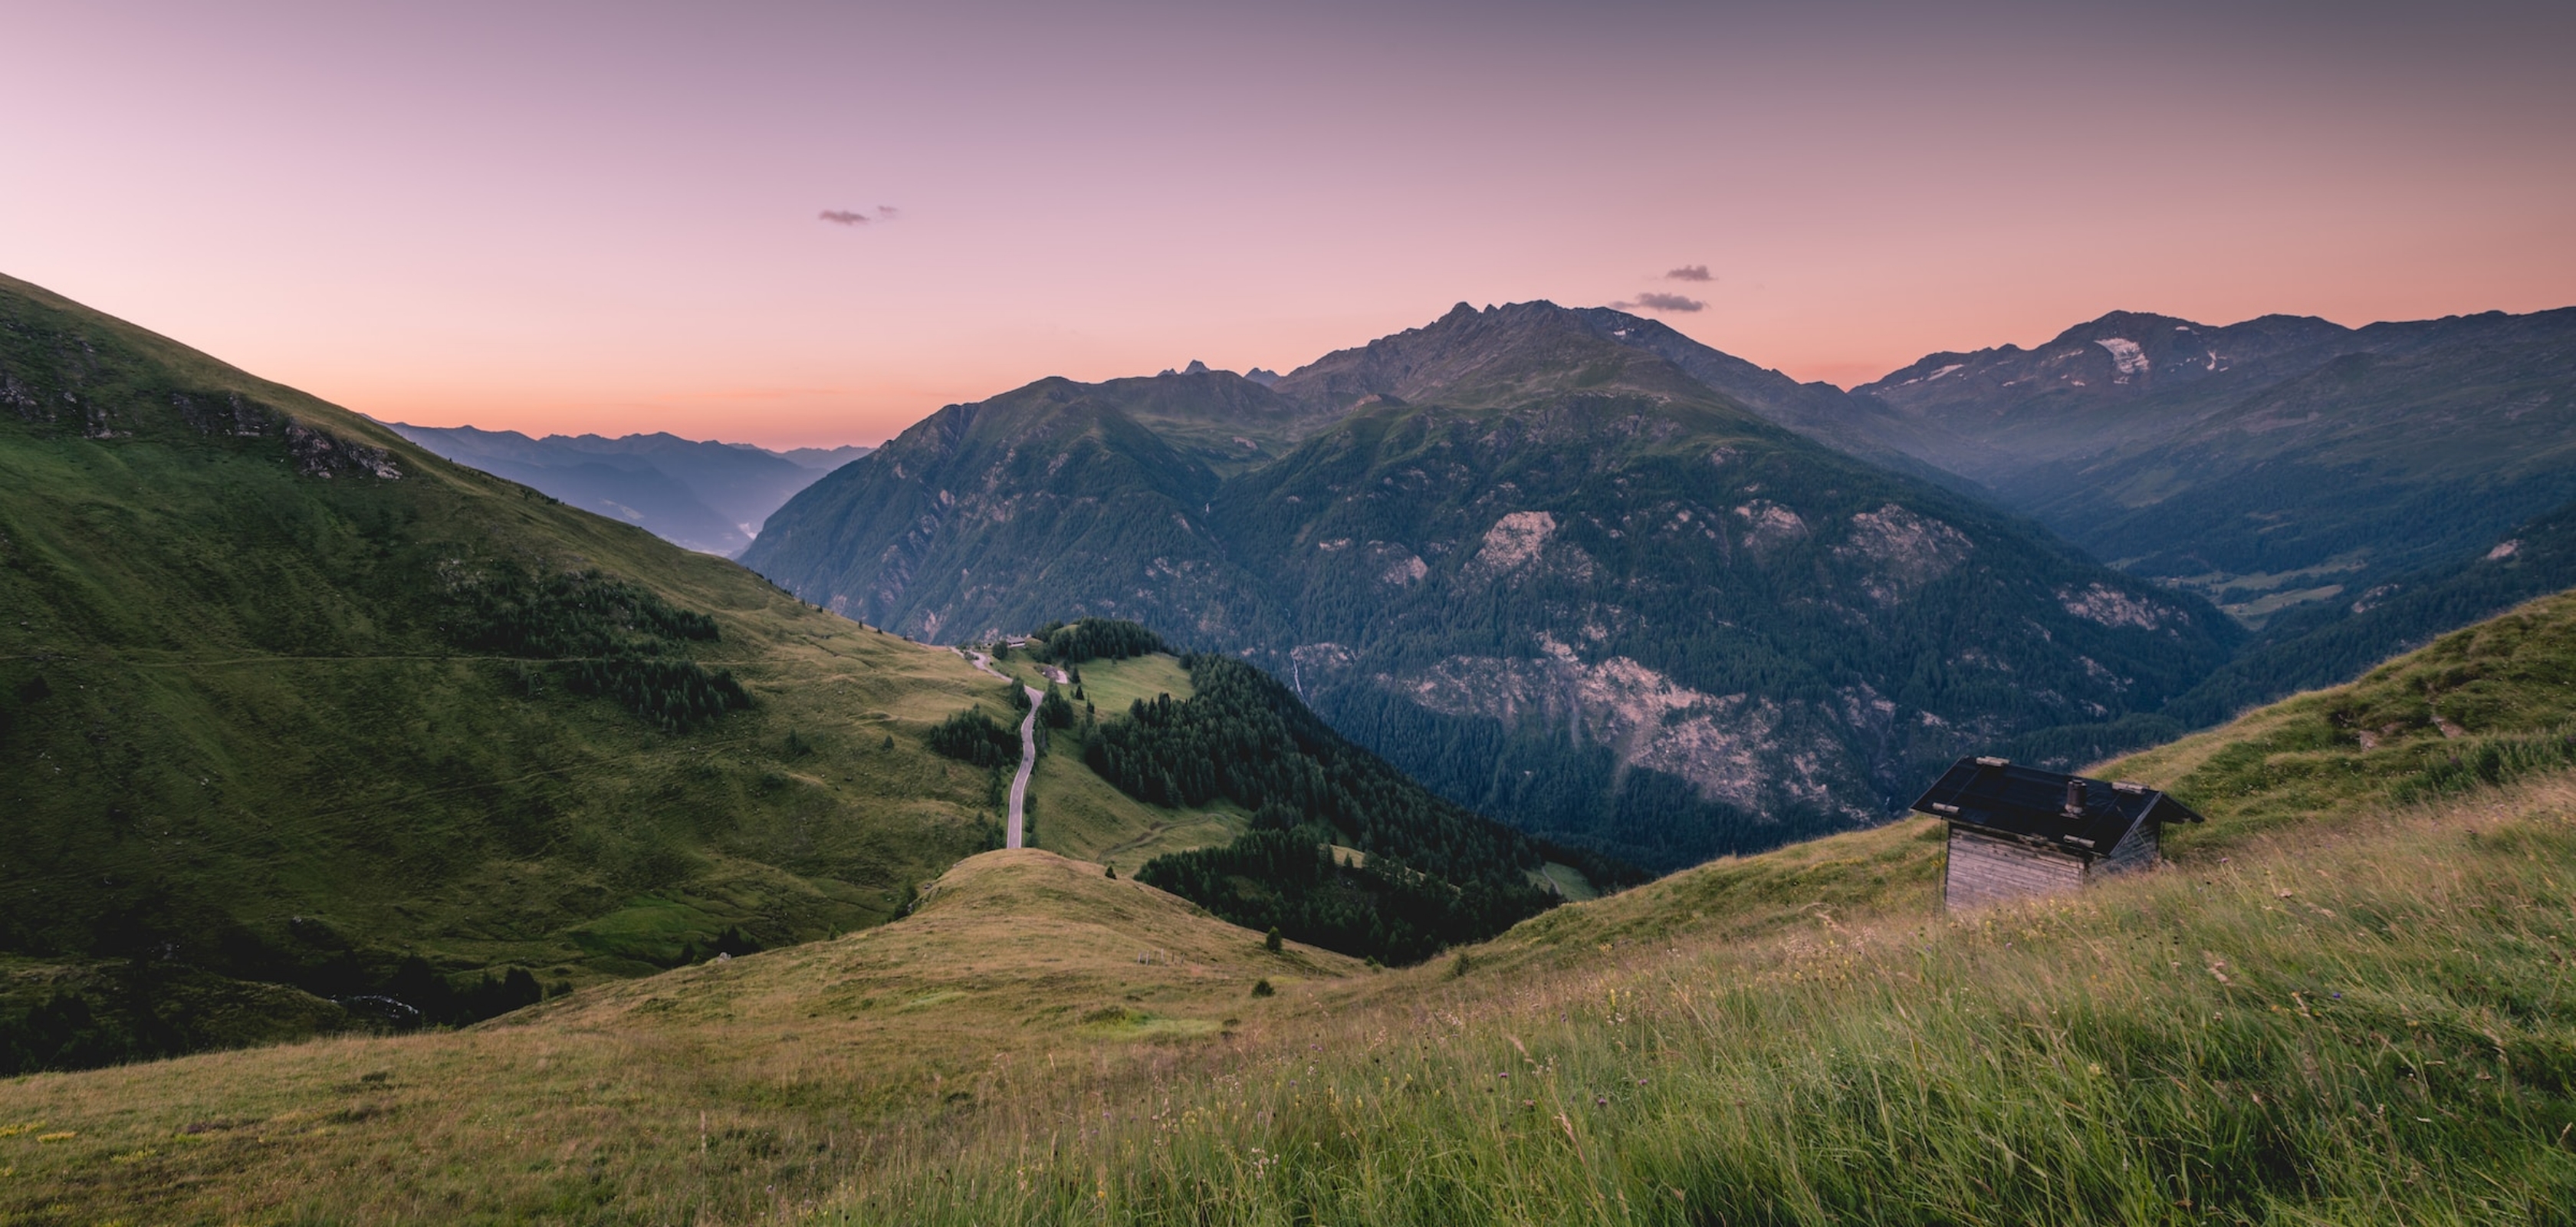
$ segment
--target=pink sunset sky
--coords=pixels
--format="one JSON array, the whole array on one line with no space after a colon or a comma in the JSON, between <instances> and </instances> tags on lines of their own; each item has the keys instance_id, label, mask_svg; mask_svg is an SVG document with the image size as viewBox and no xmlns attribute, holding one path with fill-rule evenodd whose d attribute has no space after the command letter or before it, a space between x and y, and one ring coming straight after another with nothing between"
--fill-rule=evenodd
<instances>
[{"instance_id":1,"label":"pink sunset sky","mask_svg":"<svg viewBox=\"0 0 2576 1227\"><path fill-rule=\"evenodd\" d=\"M7 4L8 119L0 124L0 269L379 418L545 433L659 431L779 446L878 441L933 409L1055 373L1090 380L1186 364L1284 369L1471 302L1610 303L1666 292L1705 304L1658 317L1709 344L1803 378L1860 383L1934 350L2035 342L2109 309L2155 310L2219 324L2275 311L2361 322L2576 304L2576 5L2388 4L543 4Z\"/></svg>"}]
</instances>

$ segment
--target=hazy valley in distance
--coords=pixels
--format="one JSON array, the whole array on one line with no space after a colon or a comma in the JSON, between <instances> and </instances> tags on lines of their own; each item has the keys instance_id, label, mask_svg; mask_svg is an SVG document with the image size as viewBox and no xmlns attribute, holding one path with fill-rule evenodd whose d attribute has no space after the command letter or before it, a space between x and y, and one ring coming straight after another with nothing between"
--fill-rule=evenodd
<instances>
[{"instance_id":1,"label":"hazy valley in distance","mask_svg":"<svg viewBox=\"0 0 2576 1227\"><path fill-rule=\"evenodd\" d=\"M388 428L442 456L527 485L584 510L637 525L684 548L731 557L742 553L767 517L802 488L872 449L854 445L772 451L743 444L687 440L664 433L615 437L550 435L535 439L515 431L488 431L469 427L425 427L387 422Z\"/></svg>"}]
</instances>

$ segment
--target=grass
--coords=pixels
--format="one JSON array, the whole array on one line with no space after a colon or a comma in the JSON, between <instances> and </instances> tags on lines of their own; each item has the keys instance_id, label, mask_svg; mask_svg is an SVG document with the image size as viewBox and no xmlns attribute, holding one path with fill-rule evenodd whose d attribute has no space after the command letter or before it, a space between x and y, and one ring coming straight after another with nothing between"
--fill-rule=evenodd
<instances>
[{"instance_id":1,"label":"grass","mask_svg":"<svg viewBox=\"0 0 2576 1227\"><path fill-rule=\"evenodd\" d=\"M2576 592L2545 597L2436 640L2422 650L2393 659L2345 686L2294 696L2221 727L2104 765L2100 773L2159 784L2222 823L2179 833L2179 846L2209 848L2280 825L2308 824L2346 812L2501 783L2524 774L2576 765Z\"/></svg>"},{"instance_id":2,"label":"grass","mask_svg":"<svg viewBox=\"0 0 2576 1227\"><path fill-rule=\"evenodd\" d=\"M0 1082L0 1126L42 1125L0 1143L0 1223L129 1217L141 1221L739 1221L827 1195L890 1152L980 1119L1087 1070L1163 1064L1187 1048L1241 1044L1246 1029L1306 1007L1320 984L1361 975L1354 960L1293 944L1281 953L1161 892L1040 850L1017 850L970 857L935 881L906 920L850 936L598 987L462 1032L402 1037L347 1038ZM1266 1002L1247 995L1260 977L1282 988Z\"/></svg>"},{"instance_id":3,"label":"grass","mask_svg":"<svg viewBox=\"0 0 2576 1227\"><path fill-rule=\"evenodd\" d=\"M334 1221L424 1217L554 1221L1185 1222L2567 1223L2576 1185L2576 776L2560 769L2427 790L2431 761L2382 742L2298 818L2299 774L2250 775L2235 746L2296 744L2302 711L2367 710L2434 673L2476 693L2482 737L2556 719L2545 665L2575 611L2560 601L2332 692L2252 715L2234 733L2115 766L2200 792L2211 829L2178 841L2172 865L2068 898L1955 917L1938 907L1939 825L1923 820L1728 860L1540 917L1456 959L1376 974L1295 946L1278 956L1166 895L1038 850L963 861L902 921L847 938L593 989L461 1034L316 1043L3 1083L0 1212L32 1221L127 1213L168 1221Z\"/></svg>"},{"instance_id":4,"label":"grass","mask_svg":"<svg viewBox=\"0 0 2576 1227\"><path fill-rule=\"evenodd\" d=\"M363 988L408 953L459 979L516 964L553 983L636 974L736 925L773 946L881 923L899 914L914 886L982 845L988 781L923 749L925 728L994 689L954 657L810 608L746 571L429 455L372 423L26 285L0 278L0 366L40 398L0 412L0 720L0 802L13 848L0 862L0 947L31 972L0 985L0 1025L64 984L143 960L219 973L237 986L234 1002L321 1027L347 1023L321 997L261 987L284 982L335 995ZM572 695L548 664L459 650L438 625L456 578L507 561L540 571L602 570L715 620L720 638L688 647L700 664L739 676L757 704L686 733L663 732L608 701ZM384 453L400 476L302 472L289 429ZM181 402L252 406L250 436L192 426ZM274 1033L255 1027L191 1032L190 1047Z\"/></svg>"},{"instance_id":5,"label":"grass","mask_svg":"<svg viewBox=\"0 0 2576 1227\"><path fill-rule=\"evenodd\" d=\"M2493 794L2352 820L2330 837L2286 831L2248 837L2224 865L2190 865L2066 900L1951 920L1918 904L1853 923L1817 915L1755 943L1690 931L1617 947L1545 978L1481 968L1390 976L1272 1029L1261 1044L1061 1093L975 1127L963 1149L910 1154L844 1191L826 1221L1553 1222L2566 1222L2576 1196L2576 1013L2567 964L2576 943L2576 785L2560 777Z\"/></svg>"},{"instance_id":6,"label":"grass","mask_svg":"<svg viewBox=\"0 0 2576 1227\"><path fill-rule=\"evenodd\" d=\"M1081 670L1085 695L1102 716L1125 713L1131 703L1169 694L1175 701L1185 701L1196 693L1190 678L1177 657L1167 653L1152 653L1120 660L1099 659L1072 666ZM1022 653L998 662L996 667L1027 684L1043 689L1049 682L1049 676L1040 672L1041 666ZM1070 699L1070 686L1063 688Z\"/></svg>"}]
</instances>

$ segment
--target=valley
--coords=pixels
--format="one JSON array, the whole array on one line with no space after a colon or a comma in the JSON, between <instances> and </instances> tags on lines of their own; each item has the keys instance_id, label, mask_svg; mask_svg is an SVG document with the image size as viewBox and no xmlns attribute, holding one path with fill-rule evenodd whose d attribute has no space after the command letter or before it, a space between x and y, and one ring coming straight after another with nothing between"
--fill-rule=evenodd
<instances>
[{"instance_id":1,"label":"valley","mask_svg":"<svg viewBox=\"0 0 2576 1227\"><path fill-rule=\"evenodd\" d=\"M2345 614L2290 607L2251 632L2197 598L2133 581L1931 475L1822 448L1602 327L1619 322L1543 306L1467 313L1243 393L1205 369L1108 390L1053 382L936 419L799 498L919 512L844 609L975 644L959 651L849 620L725 562L441 459L370 423L19 283L2 286L0 569L17 625L0 627L0 741L18 832L0 971L0 1214L16 1218L1046 1221L1068 1216L1553 1221L1571 1194L1676 1223L1801 1203L1853 1214L1896 1191L1932 1222L2003 1204L2018 1219L2095 1218L2137 1204L2410 1221L2477 1169L2487 1218L2529 1222L2576 1189L2566 1011L2576 637L2563 512L2543 510L2476 555L2386 575ZM2093 769L2168 787L2213 821L2171 839L2169 868L2068 898L1961 915L1940 911L1941 828L1876 812L1922 761L2016 744L2077 761L2154 745ZM1143 428L1273 414L1243 458ZM1058 590L976 581L990 551ZM759 540L789 558L817 530L792 516ZM2272 692L2360 672L2359 679L2228 718ZM916 574L952 605L904 604ZM1007 651L976 624L1034 629Z\"/></svg>"},{"instance_id":2,"label":"valley","mask_svg":"<svg viewBox=\"0 0 2576 1227\"><path fill-rule=\"evenodd\" d=\"M747 547L767 517L791 496L835 468L867 453L868 447L802 448L780 453L743 445L681 439L666 433L617 437L549 435L535 440L517 432L387 423L389 429L439 456L527 486L592 513L637 525L686 549L732 557Z\"/></svg>"},{"instance_id":3,"label":"valley","mask_svg":"<svg viewBox=\"0 0 2576 1227\"><path fill-rule=\"evenodd\" d=\"M2576 597L2557 596L2442 640L2365 677L2101 770L2171 789L2212 818L2173 846L2171 867L2073 898L1952 916L1938 910L1939 826L1916 820L1706 865L1603 900L1567 906L1424 967L1385 972L1211 921L1170 896L1039 849L982 853L940 877L910 917L864 933L597 988L456 1034L333 1040L0 1083L10 1210L77 1217L87 1208L172 1219L441 1217L1013 1222L1090 1215L1258 1222L1297 1212L1381 1222L1556 1221L1570 1213L1682 1222L1800 1204L1853 1215L1911 1205L1909 1221L2315 1214L2346 1222L2408 1221L2464 1203L2477 1220L2545 1223L2576 1186L2566 961L2576 944L2576 799L2565 740L2576 655Z\"/></svg>"},{"instance_id":4,"label":"valley","mask_svg":"<svg viewBox=\"0 0 2576 1227\"><path fill-rule=\"evenodd\" d=\"M940 413L784 506L745 562L817 602L927 638L980 637L1063 613L1135 618L1183 644L1243 656L1282 676L1332 724L1453 800L1541 834L1663 869L1883 820L1914 777L1973 744L2063 765L2167 739L2304 687L2329 684L2461 623L2576 582L2576 560L2545 545L2565 503L2569 314L2494 315L2352 329L2282 316L2217 329L2159 316L2114 312L2039 348L1937 355L1851 392L1766 371L1629 313L1528 303L1451 314L1257 384L1211 369L1087 385L1056 379ZM1204 445L1232 420L1261 440L1236 456Z\"/></svg>"},{"instance_id":5,"label":"valley","mask_svg":"<svg viewBox=\"0 0 2576 1227\"><path fill-rule=\"evenodd\" d=\"M0 215L0 1227L2576 1227L2576 95L2576 5L1153 5L128 3L11 9Z\"/></svg>"},{"instance_id":6,"label":"valley","mask_svg":"<svg viewBox=\"0 0 2576 1227\"><path fill-rule=\"evenodd\" d=\"M1186 645L1241 656L1284 678L1329 723L1452 800L1544 836L1661 870L1881 821L1915 774L1971 745L2151 712L2225 660L2240 631L2213 608L2128 578L1956 490L1842 455L1779 427L1659 357L1604 333L1595 316L1542 304L1454 311L1435 324L1319 360L1264 387L1219 371L1085 386L1051 379L977 405L950 406L782 507L744 562L818 604L928 639L979 639L1053 615L1135 619ZM1294 448L1263 464L1222 475L1147 427L1186 401L1207 417L1247 411L1299 431Z\"/></svg>"}]
</instances>

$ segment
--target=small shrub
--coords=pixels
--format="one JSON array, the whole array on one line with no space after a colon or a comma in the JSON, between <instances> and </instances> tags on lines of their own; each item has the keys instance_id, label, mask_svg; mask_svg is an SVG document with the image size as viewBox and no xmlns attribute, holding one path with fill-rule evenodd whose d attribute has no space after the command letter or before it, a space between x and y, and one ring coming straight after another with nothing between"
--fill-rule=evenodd
<instances>
[{"instance_id":1,"label":"small shrub","mask_svg":"<svg viewBox=\"0 0 2576 1227\"><path fill-rule=\"evenodd\" d=\"M1264 947L1268 952L1275 953L1281 952L1283 948L1283 937L1279 927L1273 926L1268 931L1264 939Z\"/></svg>"},{"instance_id":2,"label":"small shrub","mask_svg":"<svg viewBox=\"0 0 2576 1227\"><path fill-rule=\"evenodd\" d=\"M1257 980L1250 993L1253 998L1267 998L1275 995L1275 989L1265 977Z\"/></svg>"}]
</instances>

